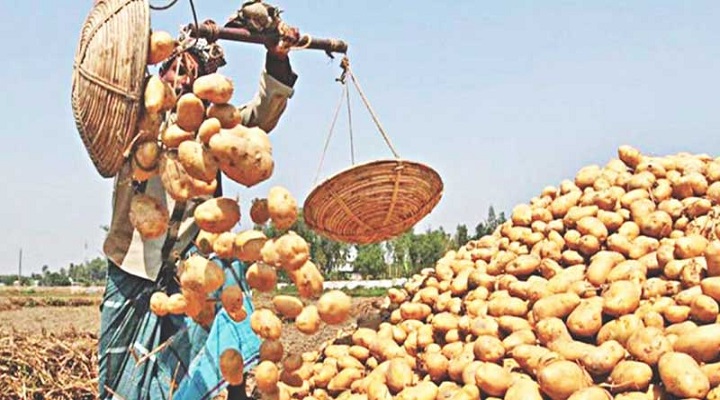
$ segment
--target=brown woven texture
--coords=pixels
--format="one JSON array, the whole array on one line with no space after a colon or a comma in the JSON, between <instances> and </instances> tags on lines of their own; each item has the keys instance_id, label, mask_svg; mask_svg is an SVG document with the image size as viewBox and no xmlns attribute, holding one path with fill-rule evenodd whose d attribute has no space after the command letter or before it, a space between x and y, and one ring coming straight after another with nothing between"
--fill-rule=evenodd
<instances>
[{"instance_id":1,"label":"brown woven texture","mask_svg":"<svg viewBox=\"0 0 720 400\"><path fill-rule=\"evenodd\" d=\"M347 243L364 244L377 243L400 235L410 229L433 210L442 197L443 183L438 173L426 165L405 160L380 160L356 166L337 174L314 189L305 201L303 212L305 221L310 228L331 239Z\"/></svg>"},{"instance_id":2,"label":"brown woven texture","mask_svg":"<svg viewBox=\"0 0 720 400\"><path fill-rule=\"evenodd\" d=\"M84 23L75 58L72 82L72 107L78 131L96 169L104 177L113 177L123 163L123 154L133 138L140 112L150 35L150 15L148 0L103 0L94 6Z\"/></svg>"}]
</instances>

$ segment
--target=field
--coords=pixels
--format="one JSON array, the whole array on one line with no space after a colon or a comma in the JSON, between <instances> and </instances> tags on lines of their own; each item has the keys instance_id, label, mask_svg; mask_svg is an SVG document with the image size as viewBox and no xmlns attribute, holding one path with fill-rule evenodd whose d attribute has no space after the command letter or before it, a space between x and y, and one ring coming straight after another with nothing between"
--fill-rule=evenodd
<instances>
[{"instance_id":1,"label":"field","mask_svg":"<svg viewBox=\"0 0 720 400\"><path fill-rule=\"evenodd\" d=\"M44 288L26 289L0 288L0 399L91 399L97 396L97 344L100 320L99 307L102 295L101 289L74 290L67 288ZM316 348L323 342L336 336L340 331L358 323L362 325L375 323L379 314L376 308L379 298L366 296L377 296L381 291L364 289L353 292L353 317L344 325L325 329L315 336L301 335L289 322L284 324L282 340L287 352L296 353ZM253 299L256 307L270 306L271 295L261 295Z\"/></svg>"}]
</instances>

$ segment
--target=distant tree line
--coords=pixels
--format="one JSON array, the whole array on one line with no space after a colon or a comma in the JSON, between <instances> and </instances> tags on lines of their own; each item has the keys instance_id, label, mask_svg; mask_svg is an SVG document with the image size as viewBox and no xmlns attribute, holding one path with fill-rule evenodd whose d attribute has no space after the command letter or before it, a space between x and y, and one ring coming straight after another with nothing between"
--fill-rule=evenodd
<instances>
[{"instance_id":1,"label":"distant tree line","mask_svg":"<svg viewBox=\"0 0 720 400\"><path fill-rule=\"evenodd\" d=\"M478 239L491 233L506 220L504 213L497 214L491 205L487 217L476 225L472 235L465 224L458 225L453 233L446 232L442 227L423 231L412 229L397 237L381 243L360 246L333 241L317 234L306 226L301 211L297 222L290 228L304 238L310 246L310 257L328 280L347 278L349 274L357 274L366 279L385 279L407 277L425 268L433 267L436 261L448 251L463 246L469 241ZM35 273L28 277L23 277L21 284L28 285L33 281L38 281L41 286L69 286L73 284L87 286L104 284L107 272L107 260L103 257L98 257L80 264L72 264L57 271L51 271L47 265L42 267L42 273ZM269 237L277 237L279 234L271 224L254 227L263 231ZM17 275L0 276L0 283L11 286L17 279ZM281 281L289 281L281 271L280 277Z\"/></svg>"}]
</instances>

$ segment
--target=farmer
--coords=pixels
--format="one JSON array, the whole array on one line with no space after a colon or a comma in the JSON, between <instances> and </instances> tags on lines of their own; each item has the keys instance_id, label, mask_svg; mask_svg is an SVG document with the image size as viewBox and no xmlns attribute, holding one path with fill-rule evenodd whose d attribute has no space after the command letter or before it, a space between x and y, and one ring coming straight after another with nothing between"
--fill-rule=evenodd
<instances>
[{"instance_id":1,"label":"farmer","mask_svg":"<svg viewBox=\"0 0 720 400\"><path fill-rule=\"evenodd\" d=\"M260 341L250 328L249 317L252 311L249 289L244 279L246 267L237 260L213 260L223 266L226 273L226 285L240 284L246 294L245 301L248 317L239 324L232 320L219 308L212 326L202 327L188 317L174 316L158 317L148 310L151 293L161 290L169 294L178 292L175 269L179 262L196 251L193 242L199 230L191 216L198 202L177 203L167 195L158 175L143 183L133 182L130 162L126 162L116 177L113 199L113 216L104 247L109 264L106 290L101 308L101 327L99 349L99 384L100 398L133 399L208 399L219 393L225 385L219 370L219 356L227 347L241 351L247 369L257 363ZM289 47L297 37L297 31L292 29L289 36L279 42L266 44L267 52L258 92L250 102L240 108L243 126L259 126L268 133L275 128L291 96L297 76L291 68L288 56ZM212 73L225 64L222 49L215 43L186 39L196 43L189 50L165 62L160 69L161 78L172 84L179 82L181 93L190 91L196 77ZM169 232L158 240L143 240L130 223L128 214L133 193L142 192L166 201L171 218ZM229 399L246 398L244 385L227 388ZM214 196L220 196L222 192L218 173L218 189Z\"/></svg>"}]
</instances>

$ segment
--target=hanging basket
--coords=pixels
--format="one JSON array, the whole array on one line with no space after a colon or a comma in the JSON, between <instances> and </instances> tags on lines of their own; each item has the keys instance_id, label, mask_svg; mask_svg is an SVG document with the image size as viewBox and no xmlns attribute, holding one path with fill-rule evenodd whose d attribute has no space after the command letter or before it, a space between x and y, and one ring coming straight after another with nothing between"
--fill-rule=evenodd
<instances>
[{"instance_id":1,"label":"hanging basket","mask_svg":"<svg viewBox=\"0 0 720 400\"><path fill-rule=\"evenodd\" d=\"M140 113L150 34L150 13L148 0L101 0L94 5L83 26L74 64L72 82L72 108L78 131L93 163L100 174L105 178L114 176L122 165L125 151L132 141Z\"/></svg>"},{"instance_id":2,"label":"hanging basket","mask_svg":"<svg viewBox=\"0 0 720 400\"><path fill-rule=\"evenodd\" d=\"M356 166L339 173L316 187L306 199L303 211L306 224L320 234L336 241L358 244L377 243L400 235L410 229L432 211L442 197L443 183L438 173L426 165L410 161L397 159L376 161Z\"/></svg>"}]
</instances>

